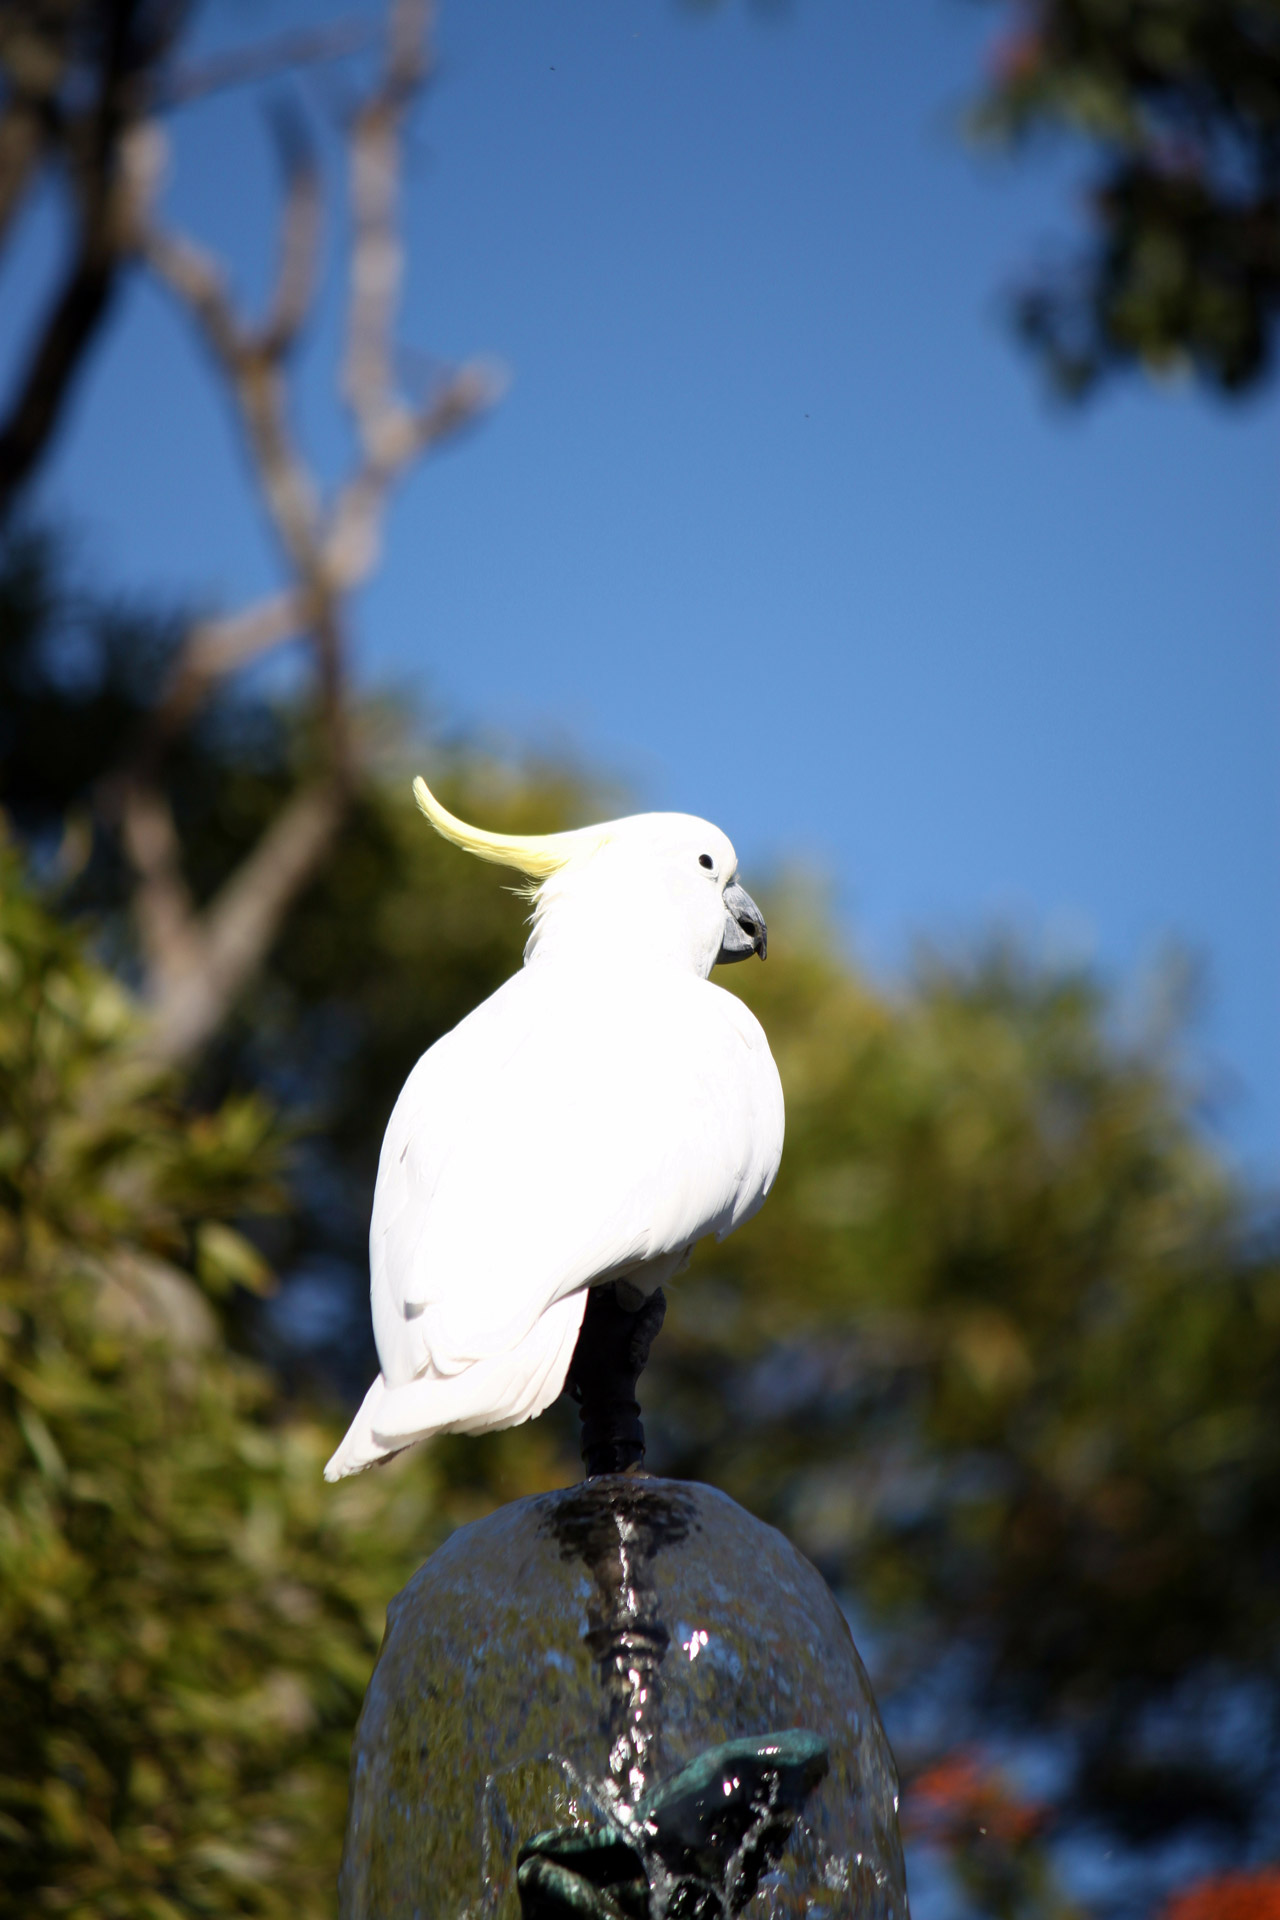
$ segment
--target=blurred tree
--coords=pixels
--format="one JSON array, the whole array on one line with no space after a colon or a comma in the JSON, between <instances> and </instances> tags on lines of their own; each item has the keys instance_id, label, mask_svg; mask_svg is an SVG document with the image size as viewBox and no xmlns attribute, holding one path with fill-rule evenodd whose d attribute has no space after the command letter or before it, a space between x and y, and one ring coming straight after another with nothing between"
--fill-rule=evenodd
<instances>
[{"instance_id":1,"label":"blurred tree","mask_svg":"<svg viewBox=\"0 0 1280 1920\"><path fill-rule=\"evenodd\" d=\"M1094 160L1088 247L1072 267L1031 282L1016 299L1017 320L1023 335L1067 393L1080 394L1112 370L1139 363L1155 373L1189 366L1213 388L1240 394L1257 386L1270 371L1280 302L1280 7L1268 0L1002 0L1014 23L999 45L976 125L987 136L1020 143L1047 129L1065 129L1087 142Z\"/></svg>"},{"instance_id":2,"label":"blurred tree","mask_svg":"<svg viewBox=\"0 0 1280 1920\"><path fill-rule=\"evenodd\" d=\"M267 1375L229 1347L222 1321L228 1290L265 1284L263 1260L236 1225L242 1215L278 1205L283 1139L261 1100L242 1096L196 1119L184 1113L169 1078L139 1072L131 1043L136 1014L115 981L85 960L75 939L34 902L7 847L0 850L0 1783L0 1912L106 1916L330 1913L343 1816L347 1741L381 1630L383 1605L442 1521L430 1461L361 1483L350 1501L323 1488L319 1470L334 1436L306 1418L282 1420Z\"/></svg>"},{"instance_id":3,"label":"blurred tree","mask_svg":"<svg viewBox=\"0 0 1280 1920\"><path fill-rule=\"evenodd\" d=\"M866 985L803 895L774 898L770 964L725 976L762 1014L787 1087L788 1139L779 1184L759 1219L679 1280L645 1385L653 1465L715 1481L792 1533L877 1631L876 1683L896 1700L901 1760L925 1779L919 1833L958 1852L964 1882L990 1911L1045 1911L1045 1845L1081 1827L1150 1854L1192 1832L1229 1862L1275 1835L1280 1447L1270 1412L1280 1380L1280 1266L1271 1236L1211 1153L1178 1063L1176 1022L1126 1045L1097 983L997 949L971 966L924 965L893 999ZM203 1100L261 1087L309 1127L289 1170L293 1211L264 1240L283 1273L281 1295L232 1315L299 1391L359 1393L371 1370L364 1243L381 1129L415 1055L519 964L523 910L495 873L443 846L409 805L403 739L380 721L382 743L331 856L295 907L267 964L198 1070ZM127 878L73 826L98 765L95 716L128 711L132 664L166 645L165 629L67 592L47 551L26 542L0 578L0 707L21 720L0 756L0 800L20 823L65 911L88 912L127 973ZM274 807L301 724L290 710L222 696L169 762L170 796L200 893L215 890ZM437 1498L474 1512L514 1485L574 1476L574 1416L564 1405L534 1428L430 1450ZM561 769L514 779L455 746L447 788L462 811L523 829L570 824L611 805ZM992 1774L947 1756L994 1734L1029 1734L1053 1747L1060 1786L1032 1815L1012 1801L991 1825Z\"/></svg>"},{"instance_id":4,"label":"blurred tree","mask_svg":"<svg viewBox=\"0 0 1280 1920\"><path fill-rule=\"evenodd\" d=\"M323 184L308 121L295 102L273 115L284 188L274 290L264 318L251 322L237 307L224 266L161 218L156 200L166 152L164 109L208 85L350 46L351 33L322 33L219 63L203 77L171 69L171 54L190 7L128 0L24 0L0 13L0 202L7 165L15 208L44 160L59 162L78 212L67 288L40 325L0 439L0 513L30 478L124 263L137 263L166 287L194 325L243 434L248 475L276 545L283 582L277 591L232 614L187 622L129 735L112 739L112 761L91 797L95 812L118 829L116 843L127 869L149 1028L139 1041L158 1059L193 1057L218 1031L272 944L291 905L330 848L358 780L365 743L351 713L349 597L377 564L388 497L408 468L481 415L495 394L493 374L473 364L418 383L423 390L406 396L398 377L395 332L402 263L398 200L406 122L432 68L431 0L388 0L383 51L341 129L349 188L345 338L336 383L351 423L354 453L349 472L328 488L308 461L294 424L291 379L296 346L316 306ZM301 641L311 673L308 715L275 809L218 891L197 906L162 770L170 753L218 685L268 652Z\"/></svg>"},{"instance_id":5,"label":"blurred tree","mask_svg":"<svg viewBox=\"0 0 1280 1920\"><path fill-rule=\"evenodd\" d=\"M512 1435L447 1443L335 1496L318 1485L323 1437L240 1350L256 1339L292 1387L362 1387L369 1364L363 1244L380 1132L411 1060L519 962L522 912L494 875L440 845L406 803L403 734L345 687L345 594L373 561L385 488L421 441L462 422L484 396L466 381L406 406L392 396L389 304L351 309L359 467L328 509L310 518L307 469L287 435L285 371L309 293L318 201L309 144L285 122L286 211L276 303L262 328L235 315L216 267L142 211L135 242L196 316L239 406L287 559L281 593L227 620L157 619L74 592L50 542L15 537L0 568L0 795L58 912L88 918L102 959L151 996L151 1049L196 1063L188 1089L120 1080L85 1104L105 1062L137 1062L143 1027L6 874L6 961L0 952L0 1074L14 1118L0 1138L6 1353L0 1553L7 1558L3 1838L13 1847L12 1912L43 1904L86 1913L325 1910L340 1819L342 1752L384 1601L434 1527L568 1470L571 1411ZM1170 1050L1121 1044L1096 984L999 951L970 968L927 966L891 1000L846 965L820 916L777 904L771 965L728 980L763 1012L786 1082L790 1133L781 1181L759 1221L677 1283L647 1391L655 1464L716 1479L789 1530L884 1633L878 1679L903 1701L901 1744L926 1829L958 1856L971 1898L993 1913L1043 1912L1053 1898L1038 1848L1071 1820L1141 1848L1191 1834L1235 1857L1274 1846L1280 1475L1272 1409L1280 1366L1280 1267L1272 1244L1205 1144ZM355 159L381 155L383 193L357 204L357 246L395 271L396 132L423 74L421 38L378 70ZM456 747L446 788L460 808L517 828L567 825L599 804L562 768L515 780ZM290 1152L288 1209L255 1233L285 1276L276 1302L257 1300L260 1258L228 1221L262 1198L274 1134L251 1093L265 1091L309 1132ZM956 1740L1028 1728L1059 1757L1061 1791L1030 1813ZM275 706L242 691L235 668L305 630L317 672L303 698ZM296 800L307 827L288 861L253 865ZM186 943L198 977L197 1018L162 953ZM997 85L1007 111L1029 55L1014 47ZM1107 136L1116 165L1148 165L1146 149ZM1155 11L1109 10L1117 34ZM944 1707L909 1717L931 1688ZM1203 365L1226 381L1220 344Z\"/></svg>"},{"instance_id":6,"label":"blurred tree","mask_svg":"<svg viewBox=\"0 0 1280 1920\"><path fill-rule=\"evenodd\" d=\"M1280 1387L1280 1267L1275 1238L1211 1153L1176 1061L1175 1030L1124 1045L1096 983L998 948L970 967L928 963L891 1003L820 954L792 909L775 913L769 967L734 982L760 1013L778 1057L788 1100L788 1143L776 1191L752 1229L703 1257L673 1296L653 1370L662 1387L659 1462L713 1479L778 1521L886 1632L878 1673L901 1695L952 1688L942 1739L1027 1728L1056 1755L1055 1819L1152 1852L1191 1835L1229 1860L1278 1843L1274 1761L1280 1733L1280 1440L1271 1411ZM936 1722L920 1750L901 1740L908 1769L933 1760Z\"/></svg>"}]
</instances>

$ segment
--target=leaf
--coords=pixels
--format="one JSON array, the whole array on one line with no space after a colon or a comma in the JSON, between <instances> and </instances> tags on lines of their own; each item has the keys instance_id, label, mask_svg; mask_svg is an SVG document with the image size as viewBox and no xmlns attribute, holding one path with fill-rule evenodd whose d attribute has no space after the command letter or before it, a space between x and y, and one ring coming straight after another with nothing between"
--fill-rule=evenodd
<instances>
[{"instance_id":1,"label":"leaf","mask_svg":"<svg viewBox=\"0 0 1280 1920\"><path fill-rule=\"evenodd\" d=\"M219 1221L205 1221L200 1224L196 1234L197 1270L203 1283L215 1294L225 1294L237 1285L262 1297L274 1291L274 1277L270 1268L259 1252L241 1233Z\"/></svg>"}]
</instances>

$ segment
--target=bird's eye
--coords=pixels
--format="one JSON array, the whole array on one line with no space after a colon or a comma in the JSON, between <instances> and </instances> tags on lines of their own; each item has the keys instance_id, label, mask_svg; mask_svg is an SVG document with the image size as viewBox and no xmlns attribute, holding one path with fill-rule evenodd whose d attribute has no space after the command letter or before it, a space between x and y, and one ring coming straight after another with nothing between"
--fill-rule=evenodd
<instances>
[{"instance_id":1,"label":"bird's eye","mask_svg":"<svg viewBox=\"0 0 1280 1920\"><path fill-rule=\"evenodd\" d=\"M710 870L714 867L713 857L705 853L699 856L699 864L705 869Z\"/></svg>"}]
</instances>

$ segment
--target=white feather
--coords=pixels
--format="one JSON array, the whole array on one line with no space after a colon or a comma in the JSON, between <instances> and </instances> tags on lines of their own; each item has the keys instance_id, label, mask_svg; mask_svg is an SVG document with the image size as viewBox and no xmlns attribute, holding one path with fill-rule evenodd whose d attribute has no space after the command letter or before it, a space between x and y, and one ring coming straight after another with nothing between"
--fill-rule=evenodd
<instances>
[{"instance_id":1,"label":"white feather","mask_svg":"<svg viewBox=\"0 0 1280 1920\"><path fill-rule=\"evenodd\" d=\"M338 1479L435 1432L478 1432L519 1423L543 1411L563 1388L590 1285L625 1275L646 1293L676 1271L700 1237L727 1234L759 1208L776 1175L783 1137L783 1095L763 1031L743 1002L704 979L706 934L690 935L684 965L658 939L656 956L602 966L599 904L610 897L610 875L597 869L556 906L541 900L526 967L420 1058L392 1111L381 1153L370 1235L372 1311L381 1372L325 1474ZM650 899L655 879L652 862L641 862ZM694 821L699 846L716 830Z\"/></svg>"}]
</instances>

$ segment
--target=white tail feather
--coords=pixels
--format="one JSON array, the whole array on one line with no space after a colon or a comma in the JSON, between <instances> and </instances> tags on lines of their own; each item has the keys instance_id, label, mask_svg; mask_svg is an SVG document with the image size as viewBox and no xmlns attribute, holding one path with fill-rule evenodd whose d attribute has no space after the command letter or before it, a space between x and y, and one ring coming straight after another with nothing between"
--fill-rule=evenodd
<instances>
[{"instance_id":1,"label":"white tail feather","mask_svg":"<svg viewBox=\"0 0 1280 1920\"><path fill-rule=\"evenodd\" d=\"M334 1481L372 1466L419 1440L450 1432L477 1433L517 1425L543 1412L562 1391L586 1305L585 1289L553 1303L515 1349L477 1362L453 1376L423 1376L398 1387L389 1387L379 1373L343 1440L324 1470L326 1480Z\"/></svg>"}]
</instances>

